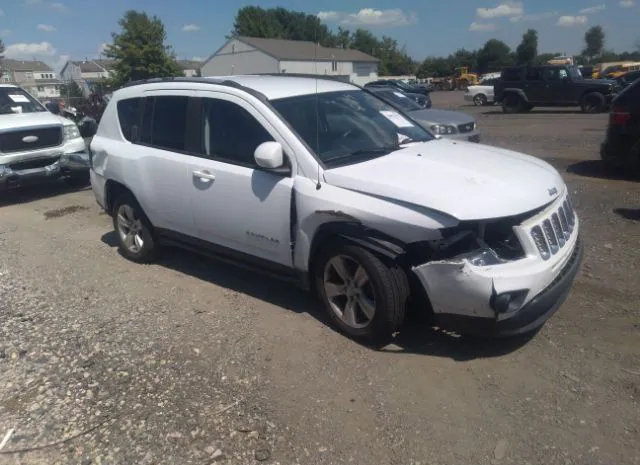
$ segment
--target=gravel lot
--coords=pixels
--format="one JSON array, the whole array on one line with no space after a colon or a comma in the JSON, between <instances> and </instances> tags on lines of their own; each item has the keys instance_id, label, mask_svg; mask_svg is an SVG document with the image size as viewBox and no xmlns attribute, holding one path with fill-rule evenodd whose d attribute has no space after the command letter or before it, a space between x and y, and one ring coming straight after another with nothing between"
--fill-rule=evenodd
<instances>
[{"instance_id":1,"label":"gravel lot","mask_svg":"<svg viewBox=\"0 0 640 465\"><path fill-rule=\"evenodd\" d=\"M180 251L168 251L160 263L146 266L132 264L117 254L109 218L98 209L90 190L70 191L60 185L11 193L0 198L0 443L10 429L15 430L0 452L1 464L209 464L213 463L328 464L640 464L640 278L640 182L604 179L597 160L607 116L537 110L525 115L503 115L498 107L465 107L460 92L433 93L434 107L460 109L476 114L485 142L541 156L560 169L572 189L586 247L583 267L568 302L532 340L483 342L436 332L418 318L394 345L377 352L352 342L331 329L311 297L298 289Z\"/></svg>"}]
</instances>

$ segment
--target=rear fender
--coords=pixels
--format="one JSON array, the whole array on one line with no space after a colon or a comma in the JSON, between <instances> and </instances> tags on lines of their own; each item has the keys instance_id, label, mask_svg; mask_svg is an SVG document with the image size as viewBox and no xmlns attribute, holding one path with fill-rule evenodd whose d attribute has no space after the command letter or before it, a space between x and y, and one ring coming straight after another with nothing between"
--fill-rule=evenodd
<instances>
[{"instance_id":1,"label":"rear fender","mask_svg":"<svg viewBox=\"0 0 640 465\"><path fill-rule=\"evenodd\" d=\"M308 271L313 252L323 243L325 238L339 236L387 256L392 257L403 252L403 244L441 238L440 229L457 225L458 220L441 212L413 205L405 204L321 183L319 188L315 181L304 177L296 177L294 181L295 216L293 261L296 269Z\"/></svg>"}]
</instances>

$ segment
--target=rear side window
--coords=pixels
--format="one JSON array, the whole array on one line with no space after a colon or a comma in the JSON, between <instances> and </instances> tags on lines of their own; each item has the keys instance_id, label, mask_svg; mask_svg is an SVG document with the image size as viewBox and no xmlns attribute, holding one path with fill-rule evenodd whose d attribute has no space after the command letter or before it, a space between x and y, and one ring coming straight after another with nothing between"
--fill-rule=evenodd
<instances>
[{"instance_id":1,"label":"rear side window","mask_svg":"<svg viewBox=\"0 0 640 465\"><path fill-rule=\"evenodd\" d=\"M130 99L120 100L117 104L118 117L122 133L125 139L129 141L135 142L137 136L137 132L139 121L139 106L142 99L140 98L132 98Z\"/></svg>"},{"instance_id":2,"label":"rear side window","mask_svg":"<svg viewBox=\"0 0 640 465\"><path fill-rule=\"evenodd\" d=\"M151 127L151 136L150 145L159 148L174 151L183 151L186 149L187 115L187 110L189 98L185 96L156 96L154 99L153 111L145 111L145 119L143 126L147 127L147 118L151 115L152 120Z\"/></svg>"},{"instance_id":3,"label":"rear side window","mask_svg":"<svg viewBox=\"0 0 640 465\"><path fill-rule=\"evenodd\" d=\"M542 81L543 79L541 69L539 68L531 67L533 68L528 68L526 74L526 79L529 81Z\"/></svg>"},{"instance_id":4,"label":"rear side window","mask_svg":"<svg viewBox=\"0 0 640 465\"><path fill-rule=\"evenodd\" d=\"M617 104L628 106L637 109L640 104L640 78L632 84L626 88L619 94L616 97L612 103Z\"/></svg>"},{"instance_id":5,"label":"rear side window","mask_svg":"<svg viewBox=\"0 0 640 465\"><path fill-rule=\"evenodd\" d=\"M501 79L504 81L520 81L521 79L521 69L519 68L507 68L502 71Z\"/></svg>"}]
</instances>

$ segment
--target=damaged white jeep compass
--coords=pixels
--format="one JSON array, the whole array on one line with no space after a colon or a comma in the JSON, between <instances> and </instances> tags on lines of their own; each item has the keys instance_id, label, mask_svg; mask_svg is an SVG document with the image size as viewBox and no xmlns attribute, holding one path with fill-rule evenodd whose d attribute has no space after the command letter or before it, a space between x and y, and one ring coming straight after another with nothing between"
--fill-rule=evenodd
<instances>
[{"instance_id":1,"label":"damaged white jeep compass","mask_svg":"<svg viewBox=\"0 0 640 465\"><path fill-rule=\"evenodd\" d=\"M440 326L466 333L506 336L531 332L542 326L567 297L582 257L578 220L561 175L547 163L533 157L484 145L435 138L414 120L360 87L330 79L295 76L248 76L217 78L179 78L131 83L113 94L91 144L91 183L98 203L111 214L122 254L134 261L150 261L163 243L188 248L294 281L317 292L333 322L345 333L356 338L384 339L400 329L409 302L433 313Z\"/></svg>"}]
</instances>

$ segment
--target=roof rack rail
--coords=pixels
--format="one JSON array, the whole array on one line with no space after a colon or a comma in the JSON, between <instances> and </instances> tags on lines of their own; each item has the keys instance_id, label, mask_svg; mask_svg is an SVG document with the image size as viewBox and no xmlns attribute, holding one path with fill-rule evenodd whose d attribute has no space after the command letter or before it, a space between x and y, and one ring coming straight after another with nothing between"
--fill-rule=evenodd
<instances>
[{"instance_id":1,"label":"roof rack rail","mask_svg":"<svg viewBox=\"0 0 640 465\"><path fill-rule=\"evenodd\" d=\"M263 94L253 89L249 88L229 79L216 79L216 77L190 77L178 76L176 77L172 77L152 78L127 82L119 88L121 89L145 84L164 83L172 82L181 83L194 83L219 85L237 88L253 95L262 100L267 100Z\"/></svg>"},{"instance_id":2,"label":"roof rack rail","mask_svg":"<svg viewBox=\"0 0 640 465\"><path fill-rule=\"evenodd\" d=\"M258 76L270 76L293 77L299 77L317 79L329 80L353 84L349 81L345 81L341 76L328 75L324 75L308 73L250 73L245 75Z\"/></svg>"}]
</instances>

